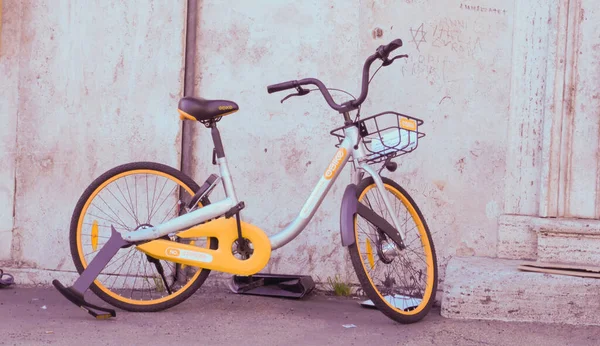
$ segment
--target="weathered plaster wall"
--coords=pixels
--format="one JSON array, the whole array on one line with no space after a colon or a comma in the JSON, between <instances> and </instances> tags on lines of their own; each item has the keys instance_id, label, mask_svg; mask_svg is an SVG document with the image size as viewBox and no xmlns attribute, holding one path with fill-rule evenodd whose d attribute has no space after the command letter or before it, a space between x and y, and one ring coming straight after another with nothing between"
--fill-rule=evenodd
<instances>
[{"instance_id":1,"label":"weathered plaster wall","mask_svg":"<svg viewBox=\"0 0 600 346\"><path fill-rule=\"evenodd\" d=\"M511 125L509 134L508 171L507 177L511 182L506 191L507 213L512 214L588 218L598 218L598 172L599 119L597 89L595 82L599 73L596 62L598 53L597 22L591 19L599 6L597 2L555 0L551 1L518 1L514 47L513 91L511 99Z\"/></svg>"},{"instance_id":2,"label":"weathered plaster wall","mask_svg":"<svg viewBox=\"0 0 600 346\"><path fill-rule=\"evenodd\" d=\"M74 268L69 252L68 237L70 217L79 196L92 180L108 169L128 161L152 160L178 167L180 148L180 122L175 108L182 93L185 15L185 2L158 1L141 4L115 0L92 3L71 1L4 1L5 15L9 18L15 7L22 7L19 35L3 35L5 47L19 46L14 59L2 61L13 74L18 73L18 88L10 88L18 91L18 102L12 93L8 117L15 120L18 106L15 225L12 244L12 259L38 268L68 270ZM5 20L3 28L5 34L18 32L13 23ZM15 77L11 77L11 83L16 86Z\"/></svg>"},{"instance_id":3,"label":"weathered plaster wall","mask_svg":"<svg viewBox=\"0 0 600 346\"><path fill-rule=\"evenodd\" d=\"M543 258L547 260L559 257L546 253L546 247L537 241L542 239L535 217L548 218L554 225L546 228L559 230L562 220L581 219L582 224L598 218L600 181L598 177L600 112L598 107L599 91L596 81L600 73L597 62L599 53L598 24L593 18L600 8L600 2L576 0L531 1L517 1L518 10L517 25L514 36L513 83L512 89L510 122L514 124L508 136L509 149L507 157L506 210L499 228L498 256L509 258ZM564 243L564 250L573 252L565 256L585 258L589 255L585 249L593 246L596 229L582 227L578 231L576 227L569 231L561 231L556 244ZM576 251L569 246L569 233L589 233L589 238L584 237L589 244ZM523 218L514 215L529 215L534 218ZM519 71L525 71L524 77L519 77Z\"/></svg>"},{"instance_id":4,"label":"weathered plaster wall","mask_svg":"<svg viewBox=\"0 0 600 346\"><path fill-rule=\"evenodd\" d=\"M19 108L18 97L19 71L18 67L20 40L11 38L20 36L20 29L21 3L17 1L5 1L4 8L0 0L0 7L7 9L3 12L0 19L5 25L0 24L3 29L0 33L0 160L0 168L0 260L9 260L12 241L12 233L14 222L15 165L16 155L17 115Z\"/></svg>"},{"instance_id":5,"label":"weathered plaster wall","mask_svg":"<svg viewBox=\"0 0 600 346\"><path fill-rule=\"evenodd\" d=\"M596 19L600 13L600 3L593 0L579 0L571 10L575 12L574 20L577 24L572 32L573 38L572 59L573 69L570 83L573 93L568 101L569 107L567 116L569 135L569 150L566 160L566 173L567 177L564 212L564 216L579 218L600 218L600 89L598 82L600 75L600 38L598 34L600 30L600 22Z\"/></svg>"},{"instance_id":6,"label":"weathered plaster wall","mask_svg":"<svg viewBox=\"0 0 600 346\"><path fill-rule=\"evenodd\" d=\"M361 57L372 53L378 45L386 43L397 37L401 37L406 45L399 51L409 54L409 58L379 71L371 84L370 95L364 105L364 115L393 110L423 119L422 131L426 133L415 153L399 158L399 169L390 175L405 187L421 207L433 235L443 279L447 262L450 256L495 256L498 217L504 209L504 185L507 139L507 115L510 103L512 46L514 8L512 2L494 0L474 2L454 1L421 1L400 2L384 1L361 1ZM374 40L371 35L374 28L382 29L382 36Z\"/></svg>"},{"instance_id":7,"label":"weathered plaster wall","mask_svg":"<svg viewBox=\"0 0 600 346\"><path fill-rule=\"evenodd\" d=\"M219 124L238 196L247 203L242 217L262 228L270 235L284 228L297 214L335 152L335 138L329 135L330 130L343 124L341 116L329 108L320 94L314 93L304 98L292 98L281 105L285 93L267 94L267 85L293 79L315 76L331 87L355 88L358 84L363 57L358 54L359 12L356 2L342 0L299 2L287 1L237 1L223 7L220 1L199 1L197 76L195 94L202 97L230 99L238 103L240 111L224 118ZM305 231L292 242L282 249L275 251L267 270L277 273L307 273L322 281L338 273L344 275L350 267L339 244L339 203L343 190L350 178L346 175L342 175ZM217 169L210 164L212 149L210 133L200 125L197 132L196 145L195 175L199 181Z\"/></svg>"},{"instance_id":8,"label":"weathered plaster wall","mask_svg":"<svg viewBox=\"0 0 600 346\"><path fill-rule=\"evenodd\" d=\"M485 1L485 8L468 7L461 1L344 1L299 3L291 1L249 3L237 2L225 7L217 1L201 1L199 29L196 96L231 99L239 103L240 111L223 119L220 125L239 194L248 204L243 216L272 234L284 227L297 213L333 154L335 141L328 131L342 124L342 118L329 108L320 94L291 99L282 105L278 102L286 93L268 95L265 88L269 84L307 77L319 77L328 87L342 88L358 96L363 61L380 45L400 37L405 43L398 53L408 53L410 57L380 71L371 84L369 96L362 109L363 117L387 110L403 112L423 119L426 123L422 129L427 135L416 152L398 160L401 168L389 175L406 187L421 207L434 235L443 276L445 263L451 254L495 256L497 218L503 209L507 116L510 96L513 4L500 1ZM351 271L339 239L339 201L349 176L343 174L304 233L286 247L276 251L268 271L277 272L310 273L324 279L328 276ZM216 170L209 164L212 147L208 131L199 127L196 143L196 174L199 179ZM372 37L375 28L382 29L382 37ZM338 100L347 100L341 93L334 93Z\"/></svg>"}]
</instances>

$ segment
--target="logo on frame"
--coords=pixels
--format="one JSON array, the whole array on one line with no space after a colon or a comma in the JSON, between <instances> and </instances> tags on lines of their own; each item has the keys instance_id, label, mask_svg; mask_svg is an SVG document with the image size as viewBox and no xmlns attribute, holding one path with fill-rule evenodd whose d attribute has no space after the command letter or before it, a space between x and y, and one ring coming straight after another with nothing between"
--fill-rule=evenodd
<instances>
[{"instance_id":1,"label":"logo on frame","mask_svg":"<svg viewBox=\"0 0 600 346\"><path fill-rule=\"evenodd\" d=\"M324 174L325 179L329 180L330 179L335 175L341 164L345 158L347 153L345 148L339 148Z\"/></svg>"}]
</instances>

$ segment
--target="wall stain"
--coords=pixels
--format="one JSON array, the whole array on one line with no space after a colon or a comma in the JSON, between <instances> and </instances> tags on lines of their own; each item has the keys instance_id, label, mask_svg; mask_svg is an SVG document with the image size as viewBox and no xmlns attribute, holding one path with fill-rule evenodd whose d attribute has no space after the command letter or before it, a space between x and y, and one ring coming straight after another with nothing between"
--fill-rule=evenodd
<instances>
[{"instance_id":1,"label":"wall stain","mask_svg":"<svg viewBox=\"0 0 600 346\"><path fill-rule=\"evenodd\" d=\"M446 183L445 181L435 181L433 182L440 191L443 191L445 189Z\"/></svg>"},{"instance_id":2,"label":"wall stain","mask_svg":"<svg viewBox=\"0 0 600 346\"><path fill-rule=\"evenodd\" d=\"M461 173L463 173L466 163L465 164L465 159L464 157L457 161L456 165L457 170Z\"/></svg>"},{"instance_id":3,"label":"wall stain","mask_svg":"<svg viewBox=\"0 0 600 346\"><path fill-rule=\"evenodd\" d=\"M483 300L480 300L481 303L485 305L489 304L493 301L490 296L485 296L487 297Z\"/></svg>"}]
</instances>

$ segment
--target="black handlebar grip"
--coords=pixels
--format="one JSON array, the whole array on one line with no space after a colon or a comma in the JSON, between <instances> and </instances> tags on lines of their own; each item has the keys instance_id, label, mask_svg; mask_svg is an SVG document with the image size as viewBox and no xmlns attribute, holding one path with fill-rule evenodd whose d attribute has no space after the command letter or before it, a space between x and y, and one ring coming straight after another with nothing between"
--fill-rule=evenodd
<instances>
[{"instance_id":1,"label":"black handlebar grip","mask_svg":"<svg viewBox=\"0 0 600 346\"><path fill-rule=\"evenodd\" d=\"M396 49L402 47L403 43L401 39L396 39L394 40L388 44L383 46L380 46L377 50L380 55L380 57L384 60L388 58L389 54Z\"/></svg>"},{"instance_id":2,"label":"black handlebar grip","mask_svg":"<svg viewBox=\"0 0 600 346\"><path fill-rule=\"evenodd\" d=\"M267 88L268 93L270 94L272 93L294 88L297 87L298 83L296 80L292 80L294 81L289 81L271 85L270 84Z\"/></svg>"}]
</instances>

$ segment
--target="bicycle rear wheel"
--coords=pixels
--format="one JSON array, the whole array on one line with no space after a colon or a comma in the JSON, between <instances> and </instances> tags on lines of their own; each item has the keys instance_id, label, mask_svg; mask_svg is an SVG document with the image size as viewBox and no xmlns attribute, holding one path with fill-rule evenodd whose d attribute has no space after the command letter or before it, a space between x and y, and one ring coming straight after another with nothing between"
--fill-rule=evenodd
<instances>
[{"instance_id":1,"label":"bicycle rear wheel","mask_svg":"<svg viewBox=\"0 0 600 346\"><path fill-rule=\"evenodd\" d=\"M391 179L382 177L391 206L399 221L406 237L403 241L406 248L401 250L397 244L360 215L355 216L354 230L355 242L348 249L356 274L365 293L377 308L390 318L401 323L413 323L419 321L428 314L435 299L438 276L436 255L432 239L426 222L418 207L406 191ZM362 180L357 189L359 202L364 204L392 224L391 218L373 178L369 177Z\"/></svg>"},{"instance_id":2,"label":"bicycle rear wheel","mask_svg":"<svg viewBox=\"0 0 600 346\"><path fill-rule=\"evenodd\" d=\"M70 243L72 258L80 275L110 236L111 224L119 233L128 232L162 223L179 215L180 210L199 189L198 185L189 177L182 172L169 166L151 162L136 162L122 165L111 169L94 180L81 196L72 215L70 230ZM154 259L132 246L120 249L89 288L98 296L109 304L128 311L147 312L163 310L179 304L193 294L204 283L211 270L186 266L163 260ZM202 238L194 241L194 245L216 249L218 240ZM169 240L184 241L173 235L163 237ZM185 197L180 201L180 195Z\"/></svg>"}]
</instances>

